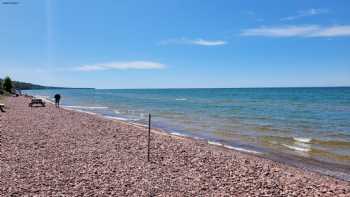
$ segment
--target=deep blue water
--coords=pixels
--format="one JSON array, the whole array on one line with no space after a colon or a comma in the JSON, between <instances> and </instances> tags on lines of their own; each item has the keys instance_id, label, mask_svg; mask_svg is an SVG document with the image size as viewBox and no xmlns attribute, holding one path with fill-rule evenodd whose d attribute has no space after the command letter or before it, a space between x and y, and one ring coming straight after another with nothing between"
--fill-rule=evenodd
<instances>
[{"instance_id":1,"label":"deep blue water","mask_svg":"<svg viewBox=\"0 0 350 197\"><path fill-rule=\"evenodd\" d=\"M329 162L350 164L350 88L251 88L219 89L155 89L121 90L75 89L35 90L25 92L32 95L48 96L51 100L55 93L61 93L63 105L75 109L93 112L107 116L111 116L133 122L145 123L148 113L152 114L153 125L174 132L228 144L238 144L271 149L278 151Z\"/></svg>"}]
</instances>

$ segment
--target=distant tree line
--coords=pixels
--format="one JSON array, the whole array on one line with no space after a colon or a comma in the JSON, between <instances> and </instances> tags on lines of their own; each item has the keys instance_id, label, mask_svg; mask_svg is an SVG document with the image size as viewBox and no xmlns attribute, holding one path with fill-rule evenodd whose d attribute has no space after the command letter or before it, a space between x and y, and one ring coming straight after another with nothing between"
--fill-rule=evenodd
<instances>
[{"instance_id":1,"label":"distant tree line","mask_svg":"<svg viewBox=\"0 0 350 197\"><path fill-rule=\"evenodd\" d=\"M8 76L3 79L0 79L0 94L4 93L4 91L10 93L14 93L16 89L17 90L22 90L39 89L43 89L54 88L56 87L50 87L38 85L30 83L21 82L17 81L12 81L10 77Z\"/></svg>"},{"instance_id":2,"label":"distant tree line","mask_svg":"<svg viewBox=\"0 0 350 197\"><path fill-rule=\"evenodd\" d=\"M6 92L9 93L16 93L16 90L27 90L44 89L75 89L73 88L57 87L45 86L29 83L16 81L12 81L10 77L8 76L3 79L0 78L0 94L2 94ZM92 89L90 88L77 88L80 89Z\"/></svg>"}]
</instances>

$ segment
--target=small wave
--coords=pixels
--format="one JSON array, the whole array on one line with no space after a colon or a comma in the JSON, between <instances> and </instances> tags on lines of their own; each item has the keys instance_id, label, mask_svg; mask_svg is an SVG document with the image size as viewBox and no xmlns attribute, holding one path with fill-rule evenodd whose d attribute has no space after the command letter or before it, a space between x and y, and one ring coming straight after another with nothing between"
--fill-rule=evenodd
<instances>
[{"instance_id":1,"label":"small wave","mask_svg":"<svg viewBox=\"0 0 350 197\"><path fill-rule=\"evenodd\" d=\"M100 106L65 106L63 107L78 109L108 109L108 107Z\"/></svg>"},{"instance_id":2,"label":"small wave","mask_svg":"<svg viewBox=\"0 0 350 197\"><path fill-rule=\"evenodd\" d=\"M231 146L222 144L222 143L212 141L208 141L208 144L212 145L221 146L222 146L229 149L238 151L250 153L255 154L260 154L262 153L257 151L246 149L244 148Z\"/></svg>"},{"instance_id":3,"label":"small wave","mask_svg":"<svg viewBox=\"0 0 350 197\"><path fill-rule=\"evenodd\" d=\"M208 144L213 145L220 146L224 145L221 143L212 141L208 141Z\"/></svg>"},{"instance_id":4,"label":"small wave","mask_svg":"<svg viewBox=\"0 0 350 197\"><path fill-rule=\"evenodd\" d=\"M130 119L120 117L110 116L104 116L105 118L110 119L119 120L123 121L127 121Z\"/></svg>"},{"instance_id":5,"label":"small wave","mask_svg":"<svg viewBox=\"0 0 350 197\"><path fill-rule=\"evenodd\" d=\"M256 154L261 154L261 152L256 151L243 148L239 147L235 147L226 145L224 145L224 147L230 149L239 151L244 152Z\"/></svg>"},{"instance_id":6,"label":"small wave","mask_svg":"<svg viewBox=\"0 0 350 197\"><path fill-rule=\"evenodd\" d=\"M312 149L308 148L304 148L290 145L285 144L281 144L284 146L290 149L300 152L308 152Z\"/></svg>"},{"instance_id":7,"label":"small wave","mask_svg":"<svg viewBox=\"0 0 350 197\"><path fill-rule=\"evenodd\" d=\"M84 113L92 115L98 115L96 113L82 110L74 109L75 110L67 108L66 108L64 109L72 110L78 112Z\"/></svg>"},{"instance_id":8,"label":"small wave","mask_svg":"<svg viewBox=\"0 0 350 197\"><path fill-rule=\"evenodd\" d=\"M176 132L172 132L169 134L183 137L188 137L188 135L183 134Z\"/></svg>"},{"instance_id":9,"label":"small wave","mask_svg":"<svg viewBox=\"0 0 350 197\"><path fill-rule=\"evenodd\" d=\"M193 138L197 140L203 140L205 139L200 137L194 136Z\"/></svg>"},{"instance_id":10,"label":"small wave","mask_svg":"<svg viewBox=\"0 0 350 197\"><path fill-rule=\"evenodd\" d=\"M188 99L184 98L176 98L175 100L180 101L184 101Z\"/></svg>"},{"instance_id":11,"label":"small wave","mask_svg":"<svg viewBox=\"0 0 350 197\"><path fill-rule=\"evenodd\" d=\"M117 110L113 110L113 111L115 114L119 114L121 113Z\"/></svg>"},{"instance_id":12,"label":"small wave","mask_svg":"<svg viewBox=\"0 0 350 197\"><path fill-rule=\"evenodd\" d=\"M147 116L148 115L144 113L140 113L140 117L141 119L145 119Z\"/></svg>"},{"instance_id":13,"label":"small wave","mask_svg":"<svg viewBox=\"0 0 350 197\"><path fill-rule=\"evenodd\" d=\"M310 148L311 146L311 144L300 142L298 141L294 143L296 145L300 147L306 148Z\"/></svg>"},{"instance_id":14,"label":"small wave","mask_svg":"<svg viewBox=\"0 0 350 197\"><path fill-rule=\"evenodd\" d=\"M307 138L297 137L293 137L294 140L300 142L305 143L309 143L313 140L311 138Z\"/></svg>"},{"instance_id":15,"label":"small wave","mask_svg":"<svg viewBox=\"0 0 350 197\"><path fill-rule=\"evenodd\" d=\"M135 125L141 127L148 127L148 124L145 124L133 122L133 123L130 124Z\"/></svg>"}]
</instances>

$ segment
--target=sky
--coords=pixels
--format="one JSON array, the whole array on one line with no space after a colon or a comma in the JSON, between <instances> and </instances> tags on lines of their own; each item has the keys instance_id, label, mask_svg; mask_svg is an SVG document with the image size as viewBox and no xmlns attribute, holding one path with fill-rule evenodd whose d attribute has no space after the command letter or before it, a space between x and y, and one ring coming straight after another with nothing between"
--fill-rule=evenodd
<instances>
[{"instance_id":1,"label":"sky","mask_svg":"<svg viewBox=\"0 0 350 197\"><path fill-rule=\"evenodd\" d=\"M0 78L9 75L12 79L44 85L69 87L118 88L209 88L252 87L345 86L350 86L350 1L346 0L323 1L309 0L257 0L253 1L249 0L148 0L101 0L97 1L75 0L0 0Z\"/></svg>"}]
</instances>

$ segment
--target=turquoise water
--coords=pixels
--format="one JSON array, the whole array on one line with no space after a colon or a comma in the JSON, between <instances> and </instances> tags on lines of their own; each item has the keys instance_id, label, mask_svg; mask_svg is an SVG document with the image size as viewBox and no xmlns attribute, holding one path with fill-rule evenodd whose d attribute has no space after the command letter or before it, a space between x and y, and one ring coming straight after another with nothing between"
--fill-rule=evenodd
<instances>
[{"instance_id":1,"label":"turquoise water","mask_svg":"<svg viewBox=\"0 0 350 197\"><path fill-rule=\"evenodd\" d=\"M45 96L51 99L55 93L61 93L63 105L69 108L87 111L132 122L146 123L148 112L152 114L153 126L165 129L171 132L189 136L208 139L217 142L230 145L238 145L245 148L252 148L259 151L272 150L279 153L296 155L321 161L349 165L350 161L350 88L243 88L241 89L155 89L121 90L75 89L39 90L26 91L27 94Z\"/></svg>"}]
</instances>

